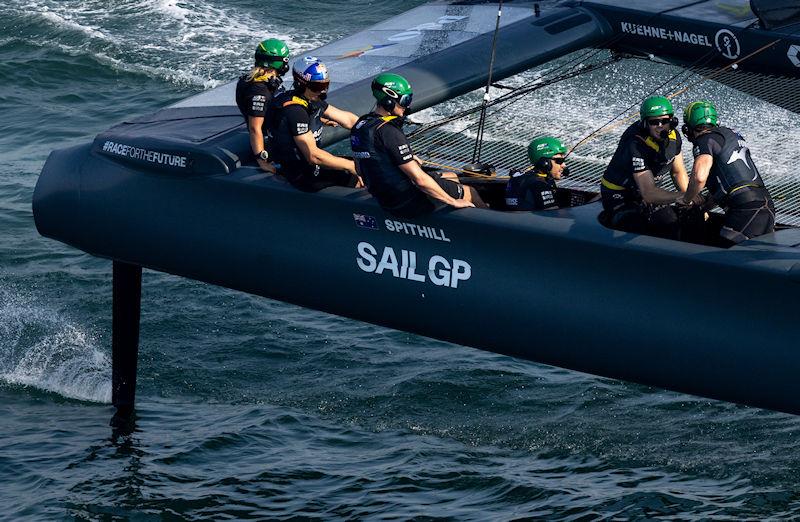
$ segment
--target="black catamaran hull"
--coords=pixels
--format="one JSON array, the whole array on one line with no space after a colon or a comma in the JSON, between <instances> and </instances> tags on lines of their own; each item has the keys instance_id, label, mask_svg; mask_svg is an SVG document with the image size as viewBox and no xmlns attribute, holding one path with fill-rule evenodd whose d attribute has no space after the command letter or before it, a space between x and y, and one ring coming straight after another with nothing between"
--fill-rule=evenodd
<instances>
[{"instance_id":1,"label":"black catamaran hull","mask_svg":"<svg viewBox=\"0 0 800 522\"><path fill-rule=\"evenodd\" d=\"M307 195L241 161L249 154L249 143L230 93L223 88L197 96L163 111L118 126L98 136L94 143L51 153L34 192L33 212L39 233L115 262L114 405L132 406L138 325L139 266L150 268L418 334L576 370L749 405L800 414L800 355L795 342L800 329L794 316L800 300L800 229L788 229L727 250L611 231L598 223L599 204L542 213L507 213L473 209L442 210L413 222L393 219L363 191L335 188ZM630 49L639 44L620 32L620 10L603 2L581 2L581 7L560 9L538 19L520 3L508 9L516 21L506 24L498 39L497 79L589 45ZM486 49L491 38L486 34L428 53L422 40L394 70L413 79L417 108L472 90L487 79L479 49ZM487 6L436 4L416 8L417 15L435 20L405 31L376 29L366 32L397 45L361 46L370 39L332 43L327 52L346 69L350 46L378 54L394 52L416 33L459 24L462 32L472 30L471 12ZM362 76L330 93L334 104L359 112L369 110L369 78ZM452 79L441 75L448 62L461 65ZM368 55L377 64L401 58ZM129 390L117 401L118 387Z\"/></svg>"},{"instance_id":2,"label":"black catamaran hull","mask_svg":"<svg viewBox=\"0 0 800 522\"><path fill-rule=\"evenodd\" d=\"M800 352L793 341L800 331L795 315L800 303L800 230L786 230L739 248L725 250L612 231L597 223L598 204L544 213L504 213L473 209L438 212L413 222L396 219L382 211L364 191L334 188L319 194L305 194L253 168L241 168L233 174L189 179L142 172L92 154L86 146L52 153L35 197L36 224L43 235L57 238L91 254L448 341L585 372L714 398L800 414Z\"/></svg>"}]
</instances>

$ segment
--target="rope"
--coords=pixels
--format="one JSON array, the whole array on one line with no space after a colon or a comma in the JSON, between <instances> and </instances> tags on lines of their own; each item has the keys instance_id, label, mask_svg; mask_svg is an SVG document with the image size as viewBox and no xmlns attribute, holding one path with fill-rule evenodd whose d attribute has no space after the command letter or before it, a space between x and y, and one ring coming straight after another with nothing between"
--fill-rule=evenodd
<instances>
[{"instance_id":1,"label":"rope","mask_svg":"<svg viewBox=\"0 0 800 522\"><path fill-rule=\"evenodd\" d=\"M507 93L488 103L486 107L491 107L506 102L510 103L502 107L493 112L493 114L508 107L513 101L517 101L527 94L548 86L570 79L583 74L587 74L615 62L622 58L616 57L612 58L587 67L580 70L575 70L547 81L538 81L516 88L511 92ZM427 124L420 125L420 128L416 129L408 135L409 139L451 122L458 120L482 110L482 106L475 106L463 110L441 119ZM478 124L474 123L465 128L469 128Z\"/></svg>"},{"instance_id":2,"label":"rope","mask_svg":"<svg viewBox=\"0 0 800 522\"><path fill-rule=\"evenodd\" d=\"M420 158L420 160L424 163L441 169L445 169L450 171L459 172L471 177L483 178L488 179L506 179L510 176L490 175L468 170L450 165L443 164Z\"/></svg>"},{"instance_id":3,"label":"rope","mask_svg":"<svg viewBox=\"0 0 800 522\"><path fill-rule=\"evenodd\" d=\"M717 69L711 74L704 76L680 89L666 96L670 100L719 75L729 69L736 69L739 64L757 55L780 42L780 38L731 63ZM636 103L627 107L624 111L618 114L603 125L582 139L569 150L567 156L584 143L605 129L607 132L635 119L635 115L626 118L612 125L617 119L630 112L635 106L643 101L644 97ZM714 51L710 51L698 60L689 65L685 70L678 73L649 93L645 98L653 94L664 87L671 82L693 68L701 66L700 62L705 60L708 55L712 55Z\"/></svg>"},{"instance_id":4,"label":"rope","mask_svg":"<svg viewBox=\"0 0 800 522\"><path fill-rule=\"evenodd\" d=\"M492 81L493 70L496 52L496 48L497 38L499 31L503 0L499 0L498 5L498 11L496 21L496 25L493 36L490 61L487 82L485 89L481 110L479 130L476 140L472 161L474 162L479 161L482 147L484 129L485 125L486 110L490 97L490 89Z\"/></svg>"}]
</instances>

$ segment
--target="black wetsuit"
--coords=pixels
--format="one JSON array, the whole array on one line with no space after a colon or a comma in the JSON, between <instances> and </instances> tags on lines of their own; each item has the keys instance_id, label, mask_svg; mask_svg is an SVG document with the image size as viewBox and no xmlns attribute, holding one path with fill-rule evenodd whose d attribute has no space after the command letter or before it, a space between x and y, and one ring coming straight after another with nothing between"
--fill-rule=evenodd
<instances>
[{"instance_id":1,"label":"black wetsuit","mask_svg":"<svg viewBox=\"0 0 800 522\"><path fill-rule=\"evenodd\" d=\"M505 202L509 210L548 210L560 208L557 199L557 187L556 180L546 173L532 171L527 173L513 172L506 187Z\"/></svg>"},{"instance_id":2,"label":"black wetsuit","mask_svg":"<svg viewBox=\"0 0 800 522\"><path fill-rule=\"evenodd\" d=\"M680 152L682 143L680 135L674 130L670 130L665 140L654 140L640 122L635 122L623 133L616 151L603 176L601 187L602 201L608 225L616 229L671 238L676 238L678 234L678 219L673 207L666 205L652 205L644 202L633 175L648 170L652 172L656 182L671 171L673 161Z\"/></svg>"},{"instance_id":3,"label":"black wetsuit","mask_svg":"<svg viewBox=\"0 0 800 522\"><path fill-rule=\"evenodd\" d=\"M268 130L266 116L275 91L268 82L262 81L247 81L247 75L243 75L239 79L236 86L236 103L245 120L245 124L249 126L248 117L265 117L262 128L263 135L266 139Z\"/></svg>"},{"instance_id":4,"label":"black wetsuit","mask_svg":"<svg viewBox=\"0 0 800 522\"><path fill-rule=\"evenodd\" d=\"M694 158L706 154L713 156L713 164L706 184L714 202L725 210L725 218L719 234L720 246L729 246L753 237L774 231L775 217L774 204L750 155L749 149L743 137L733 130L723 127L717 127L695 138L693 152Z\"/></svg>"},{"instance_id":5,"label":"black wetsuit","mask_svg":"<svg viewBox=\"0 0 800 522\"><path fill-rule=\"evenodd\" d=\"M330 186L355 186L357 178L345 171L322 168L307 161L295 142L294 137L311 132L316 142L320 142L323 126L320 118L329 106L325 101L309 101L293 89L280 94L273 99L269 109L268 126L270 133L270 155L279 166L279 171L294 187L307 192L314 192Z\"/></svg>"},{"instance_id":6,"label":"black wetsuit","mask_svg":"<svg viewBox=\"0 0 800 522\"><path fill-rule=\"evenodd\" d=\"M398 166L414 161L414 154L402 130L402 120L395 116L380 116L374 112L360 117L351 131L351 145L359 173L364 177L367 188L383 208L400 217L412 218L435 210L435 205L411 180ZM455 199L464 198L463 186L450 180L442 179L437 173L428 173L446 193Z\"/></svg>"}]
</instances>

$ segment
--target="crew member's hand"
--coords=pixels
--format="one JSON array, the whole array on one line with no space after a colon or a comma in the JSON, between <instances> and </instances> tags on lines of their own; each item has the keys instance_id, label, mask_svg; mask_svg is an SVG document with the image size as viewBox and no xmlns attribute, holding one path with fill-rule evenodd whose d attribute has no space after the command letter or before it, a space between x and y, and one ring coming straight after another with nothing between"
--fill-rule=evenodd
<instances>
[{"instance_id":1,"label":"crew member's hand","mask_svg":"<svg viewBox=\"0 0 800 522\"><path fill-rule=\"evenodd\" d=\"M273 163L267 160L264 160L260 158L257 158L257 163L262 170L273 174L278 173Z\"/></svg>"},{"instance_id":2,"label":"crew member's hand","mask_svg":"<svg viewBox=\"0 0 800 522\"><path fill-rule=\"evenodd\" d=\"M706 199L702 194L698 194L692 199L692 204L699 206L701 206L705 204L706 203Z\"/></svg>"},{"instance_id":3,"label":"crew member's hand","mask_svg":"<svg viewBox=\"0 0 800 522\"><path fill-rule=\"evenodd\" d=\"M340 125L335 121L321 116L320 120L325 126L336 127Z\"/></svg>"},{"instance_id":4,"label":"crew member's hand","mask_svg":"<svg viewBox=\"0 0 800 522\"><path fill-rule=\"evenodd\" d=\"M688 203L685 199L685 193L680 193L675 199L675 203L680 206L690 206L692 203L692 201L688 201Z\"/></svg>"},{"instance_id":5,"label":"crew member's hand","mask_svg":"<svg viewBox=\"0 0 800 522\"><path fill-rule=\"evenodd\" d=\"M473 208L476 206L471 202L467 201L463 199L457 199L450 205L456 208L467 208L471 207Z\"/></svg>"},{"instance_id":6,"label":"crew member's hand","mask_svg":"<svg viewBox=\"0 0 800 522\"><path fill-rule=\"evenodd\" d=\"M355 187L356 188L364 188L365 186L365 184L362 178L357 174L356 175L357 181Z\"/></svg>"}]
</instances>

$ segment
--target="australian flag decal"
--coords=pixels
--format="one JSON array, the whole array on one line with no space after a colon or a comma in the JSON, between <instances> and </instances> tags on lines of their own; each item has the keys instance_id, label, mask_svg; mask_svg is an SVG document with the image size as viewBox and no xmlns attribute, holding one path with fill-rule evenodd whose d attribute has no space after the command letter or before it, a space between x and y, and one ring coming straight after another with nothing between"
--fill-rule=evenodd
<instances>
[{"instance_id":1,"label":"australian flag decal","mask_svg":"<svg viewBox=\"0 0 800 522\"><path fill-rule=\"evenodd\" d=\"M377 221L374 217L368 215L353 213L353 217L355 222L358 227L370 229L374 230L378 230L378 226Z\"/></svg>"}]
</instances>

